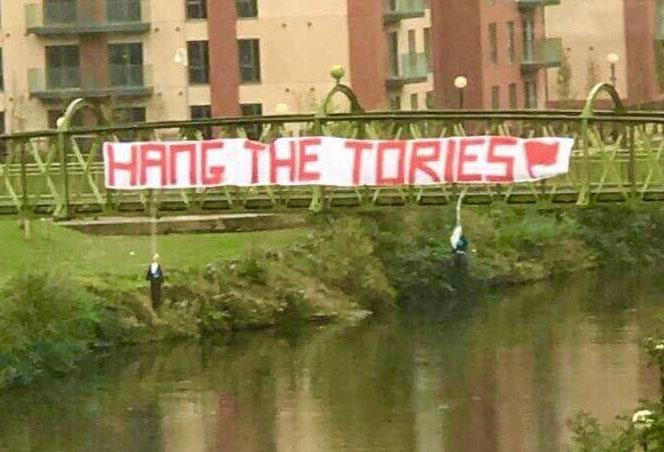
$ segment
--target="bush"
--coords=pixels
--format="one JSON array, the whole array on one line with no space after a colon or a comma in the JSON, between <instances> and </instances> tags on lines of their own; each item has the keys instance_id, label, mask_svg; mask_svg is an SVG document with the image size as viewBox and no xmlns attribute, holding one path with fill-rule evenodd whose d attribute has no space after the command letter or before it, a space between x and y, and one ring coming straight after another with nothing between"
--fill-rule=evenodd
<instances>
[{"instance_id":1,"label":"bush","mask_svg":"<svg viewBox=\"0 0 664 452\"><path fill-rule=\"evenodd\" d=\"M80 359L90 352L96 339L96 330L99 323L98 304L95 297L63 275L47 272L39 272L15 276L3 290L0 305L0 387L18 384L25 384L42 375L60 375L72 370Z\"/></svg>"}]
</instances>

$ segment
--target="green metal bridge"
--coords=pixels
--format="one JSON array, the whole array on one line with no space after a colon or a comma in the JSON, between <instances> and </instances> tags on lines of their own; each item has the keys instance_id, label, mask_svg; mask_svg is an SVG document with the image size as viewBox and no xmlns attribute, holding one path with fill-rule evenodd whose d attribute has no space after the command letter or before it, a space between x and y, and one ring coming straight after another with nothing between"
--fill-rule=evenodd
<instances>
[{"instance_id":1,"label":"green metal bridge","mask_svg":"<svg viewBox=\"0 0 664 452\"><path fill-rule=\"evenodd\" d=\"M69 106L57 129L0 136L5 153L0 165L0 214L38 214L66 218L85 213L108 214L144 214L152 209L183 212L312 209L367 206L440 205L454 202L463 191L465 203L536 203L549 206L569 204L584 205L607 202L664 201L664 113L625 111L613 86L601 83L593 89L583 110L528 111L472 111L364 112L350 89L340 82L341 75L334 73L337 82L317 114L285 115L162 122L120 126L109 125L104 107L79 99ZM103 141L170 140L201 139L205 137L254 137L266 142L282 136L322 135L377 139L400 139L472 135L496 134L520 137L554 136L575 138L570 172L566 175L540 182L508 185L441 186L385 188L368 187L344 189L329 187L274 187L252 188L224 187L201 190L140 191L133 192L105 190L101 149ZM100 126L89 128L71 128L72 116L81 108L93 108ZM330 114L326 111L334 95L344 95L350 102L350 113ZM593 102L603 93L610 96L616 105L613 111L593 111Z\"/></svg>"}]
</instances>

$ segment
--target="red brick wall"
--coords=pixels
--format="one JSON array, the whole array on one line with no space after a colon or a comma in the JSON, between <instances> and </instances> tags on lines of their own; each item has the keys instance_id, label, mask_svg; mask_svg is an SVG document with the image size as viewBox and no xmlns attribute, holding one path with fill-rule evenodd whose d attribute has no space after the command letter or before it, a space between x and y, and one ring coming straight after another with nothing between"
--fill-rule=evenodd
<instances>
[{"instance_id":1,"label":"red brick wall","mask_svg":"<svg viewBox=\"0 0 664 452\"><path fill-rule=\"evenodd\" d=\"M659 43L655 40L656 34L656 2L649 0L631 0L624 2L624 12L628 87L627 91L628 103L632 105L664 99L657 82L655 51L655 47Z\"/></svg>"},{"instance_id":2,"label":"red brick wall","mask_svg":"<svg viewBox=\"0 0 664 452\"><path fill-rule=\"evenodd\" d=\"M239 97L239 84L240 80L238 51L236 27L236 9L234 0L208 0L208 23L211 107L213 116L240 116Z\"/></svg>"},{"instance_id":3,"label":"red brick wall","mask_svg":"<svg viewBox=\"0 0 664 452\"><path fill-rule=\"evenodd\" d=\"M350 60L350 81L353 90L356 94L362 106L367 110L383 109L387 106L385 85L386 73L387 42L383 24L384 8L383 0L348 0L348 17Z\"/></svg>"},{"instance_id":4,"label":"red brick wall","mask_svg":"<svg viewBox=\"0 0 664 452\"><path fill-rule=\"evenodd\" d=\"M482 76L483 54L487 49L481 41L480 32L480 0L467 0L463 1L431 0L434 78L434 88L438 105L443 108L458 108L459 103L457 90L454 86L454 80L457 75L464 75L468 80L468 85L464 91L464 103L466 108L481 108L483 92Z\"/></svg>"}]
</instances>

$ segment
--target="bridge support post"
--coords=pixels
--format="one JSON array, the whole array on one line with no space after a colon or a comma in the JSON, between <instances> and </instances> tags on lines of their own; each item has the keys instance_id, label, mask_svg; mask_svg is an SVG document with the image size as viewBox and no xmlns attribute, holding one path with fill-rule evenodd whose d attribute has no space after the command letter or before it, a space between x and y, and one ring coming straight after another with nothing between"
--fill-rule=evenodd
<instances>
[{"instance_id":1,"label":"bridge support post","mask_svg":"<svg viewBox=\"0 0 664 452\"><path fill-rule=\"evenodd\" d=\"M20 148L20 168L22 200L21 205L21 211L26 215L29 210L29 197L27 177L26 145L25 141L19 144Z\"/></svg>"},{"instance_id":2,"label":"bridge support post","mask_svg":"<svg viewBox=\"0 0 664 452\"><path fill-rule=\"evenodd\" d=\"M625 113L625 109L618 93L613 85L609 83L603 82L595 85L588 94L586 102L581 113L582 123L583 155L585 165L584 172L585 179L582 184L583 187L578 199L577 204L585 205L590 203L592 196L592 165L589 147L590 122L594 116L593 107L595 99L603 92L607 93L611 98L614 103L614 113L621 114Z\"/></svg>"},{"instance_id":3,"label":"bridge support post","mask_svg":"<svg viewBox=\"0 0 664 452\"><path fill-rule=\"evenodd\" d=\"M61 184L62 188L62 209L61 217L68 220L71 216L69 201L69 180L67 160L67 137L62 129L58 135L58 143L60 162L60 169L62 180Z\"/></svg>"},{"instance_id":4,"label":"bridge support post","mask_svg":"<svg viewBox=\"0 0 664 452\"><path fill-rule=\"evenodd\" d=\"M18 152L20 152L19 159L20 157L20 168L21 190L21 197L20 216L25 238L26 240L30 240L30 214L29 199L27 177L26 146L26 142L20 142ZM13 152L17 151L16 147Z\"/></svg>"},{"instance_id":5,"label":"bridge support post","mask_svg":"<svg viewBox=\"0 0 664 452\"><path fill-rule=\"evenodd\" d=\"M632 201L636 201L637 197L636 174L635 147L635 136L634 126L629 125L627 130L628 130L629 163L628 166L628 178L630 186L630 193Z\"/></svg>"}]
</instances>

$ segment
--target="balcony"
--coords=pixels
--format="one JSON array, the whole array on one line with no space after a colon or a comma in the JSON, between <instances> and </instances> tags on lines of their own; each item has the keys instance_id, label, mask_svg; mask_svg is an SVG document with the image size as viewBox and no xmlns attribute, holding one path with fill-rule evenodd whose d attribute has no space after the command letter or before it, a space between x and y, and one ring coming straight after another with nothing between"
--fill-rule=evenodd
<instances>
[{"instance_id":1,"label":"balcony","mask_svg":"<svg viewBox=\"0 0 664 452\"><path fill-rule=\"evenodd\" d=\"M57 100L75 97L100 98L105 97L138 97L151 95L153 91L152 85L151 66L131 66L109 66L108 71L99 74L89 73L83 73L79 67L66 67L46 69L30 69L28 74L30 94L43 100Z\"/></svg>"},{"instance_id":2,"label":"balcony","mask_svg":"<svg viewBox=\"0 0 664 452\"><path fill-rule=\"evenodd\" d=\"M149 13L147 0L105 0L69 1L49 2L45 0L45 4L34 4L26 5L26 12L27 32L42 36L55 36L102 33L122 33L126 34L141 33L149 31L150 25L148 21Z\"/></svg>"},{"instance_id":3,"label":"balcony","mask_svg":"<svg viewBox=\"0 0 664 452\"><path fill-rule=\"evenodd\" d=\"M517 0L519 8L523 10L524 9L528 9L556 5L560 5L562 0Z\"/></svg>"},{"instance_id":4,"label":"balcony","mask_svg":"<svg viewBox=\"0 0 664 452\"><path fill-rule=\"evenodd\" d=\"M396 23L404 19L422 17L424 17L426 8L425 0L385 0L384 24L388 25Z\"/></svg>"},{"instance_id":5,"label":"balcony","mask_svg":"<svg viewBox=\"0 0 664 452\"><path fill-rule=\"evenodd\" d=\"M522 71L531 71L546 68L559 67L561 63L561 58L563 50L562 42L562 38L547 38L538 40L524 42L524 52L521 64Z\"/></svg>"},{"instance_id":6,"label":"balcony","mask_svg":"<svg viewBox=\"0 0 664 452\"><path fill-rule=\"evenodd\" d=\"M408 53L400 56L399 61L399 68L394 67L388 68L388 76L386 80L386 86L389 88L399 88L407 84L426 82L429 74L431 70L425 53Z\"/></svg>"}]
</instances>

